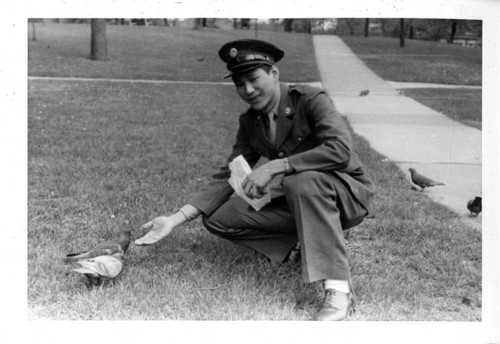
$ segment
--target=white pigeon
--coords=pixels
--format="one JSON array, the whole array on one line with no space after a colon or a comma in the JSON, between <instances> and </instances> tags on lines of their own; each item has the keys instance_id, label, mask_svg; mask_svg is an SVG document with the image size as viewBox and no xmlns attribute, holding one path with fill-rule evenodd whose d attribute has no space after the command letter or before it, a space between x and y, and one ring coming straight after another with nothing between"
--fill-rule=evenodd
<instances>
[{"instance_id":1,"label":"white pigeon","mask_svg":"<svg viewBox=\"0 0 500 344\"><path fill-rule=\"evenodd\" d=\"M82 266L71 270L85 275L92 281L100 282L104 279L112 279L118 276L123 268L123 264L122 260L114 256L104 256L100 256L89 259L81 260L76 262Z\"/></svg>"}]
</instances>

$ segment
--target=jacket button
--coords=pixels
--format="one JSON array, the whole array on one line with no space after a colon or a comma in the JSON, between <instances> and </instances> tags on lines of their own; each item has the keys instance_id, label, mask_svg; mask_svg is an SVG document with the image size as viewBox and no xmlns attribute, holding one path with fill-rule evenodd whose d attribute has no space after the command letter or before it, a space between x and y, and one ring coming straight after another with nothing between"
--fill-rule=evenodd
<instances>
[{"instance_id":1,"label":"jacket button","mask_svg":"<svg viewBox=\"0 0 500 344\"><path fill-rule=\"evenodd\" d=\"M303 140L302 139L301 137L298 137L298 140L299 142Z\"/></svg>"},{"instance_id":2,"label":"jacket button","mask_svg":"<svg viewBox=\"0 0 500 344\"><path fill-rule=\"evenodd\" d=\"M279 158L283 158L285 156L283 152L279 152L278 156Z\"/></svg>"}]
</instances>

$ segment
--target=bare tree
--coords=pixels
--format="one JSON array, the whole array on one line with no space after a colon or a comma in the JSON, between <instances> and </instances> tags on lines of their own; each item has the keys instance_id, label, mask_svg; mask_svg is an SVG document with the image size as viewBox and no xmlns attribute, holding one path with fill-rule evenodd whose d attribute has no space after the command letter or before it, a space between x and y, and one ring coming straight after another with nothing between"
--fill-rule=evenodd
<instances>
[{"instance_id":1,"label":"bare tree","mask_svg":"<svg viewBox=\"0 0 500 344\"><path fill-rule=\"evenodd\" d=\"M102 61L109 60L107 46L106 23L106 19L91 19L91 59L93 60Z\"/></svg>"},{"instance_id":2,"label":"bare tree","mask_svg":"<svg viewBox=\"0 0 500 344\"><path fill-rule=\"evenodd\" d=\"M400 30L399 34L400 42L400 47L405 47L405 21L402 17L400 20Z\"/></svg>"},{"instance_id":3,"label":"bare tree","mask_svg":"<svg viewBox=\"0 0 500 344\"><path fill-rule=\"evenodd\" d=\"M292 32L293 28L293 25L294 19L290 19L286 18L288 19L283 19L283 24L285 33L286 32Z\"/></svg>"},{"instance_id":4,"label":"bare tree","mask_svg":"<svg viewBox=\"0 0 500 344\"><path fill-rule=\"evenodd\" d=\"M369 18L366 18L365 20L364 33L364 37L369 37Z\"/></svg>"},{"instance_id":5,"label":"bare tree","mask_svg":"<svg viewBox=\"0 0 500 344\"><path fill-rule=\"evenodd\" d=\"M347 28L348 34L351 35L355 35L356 31L360 24L362 24L362 19L356 18L342 18L344 19L339 19L338 24L339 22L339 29L342 35L343 34L345 33L344 28Z\"/></svg>"},{"instance_id":6,"label":"bare tree","mask_svg":"<svg viewBox=\"0 0 500 344\"><path fill-rule=\"evenodd\" d=\"M207 27L207 18L195 18L194 22L194 26L193 29L196 30L200 28L201 27Z\"/></svg>"},{"instance_id":7,"label":"bare tree","mask_svg":"<svg viewBox=\"0 0 500 344\"><path fill-rule=\"evenodd\" d=\"M413 40L415 35L415 31L413 23L413 22L410 18L409 23L409 39L412 40Z\"/></svg>"},{"instance_id":8,"label":"bare tree","mask_svg":"<svg viewBox=\"0 0 500 344\"><path fill-rule=\"evenodd\" d=\"M452 44L457 31L457 20L451 20L451 23L450 34L447 41L448 43Z\"/></svg>"},{"instance_id":9,"label":"bare tree","mask_svg":"<svg viewBox=\"0 0 500 344\"><path fill-rule=\"evenodd\" d=\"M35 23L39 20L33 18L32 19L28 19L28 22L30 22L32 27L32 41L37 41L36 32L36 27Z\"/></svg>"},{"instance_id":10,"label":"bare tree","mask_svg":"<svg viewBox=\"0 0 500 344\"><path fill-rule=\"evenodd\" d=\"M311 34L312 32L312 20L308 19L304 19L304 27L305 25L304 29L306 33Z\"/></svg>"}]
</instances>

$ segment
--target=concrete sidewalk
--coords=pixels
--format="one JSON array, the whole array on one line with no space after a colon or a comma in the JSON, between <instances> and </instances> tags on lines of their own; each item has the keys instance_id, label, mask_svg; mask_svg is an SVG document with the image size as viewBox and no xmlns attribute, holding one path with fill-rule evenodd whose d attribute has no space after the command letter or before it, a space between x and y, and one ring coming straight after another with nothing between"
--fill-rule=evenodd
<instances>
[{"instance_id":1,"label":"concrete sidewalk","mask_svg":"<svg viewBox=\"0 0 500 344\"><path fill-rule=\"evenodd\" d=\"M426 189L423 193L454 211L467 223L477 229L481 229L481 215L472 219L466 207L467 201L482 194L482 160L481 131L459 123L399 93L394 87L379 77L363 64L341 39L335 36L314 36L314 44L318 66L322 78L323 86L331 96L339 112L347 117L354 130L366 139L374 149L396 163L409 179L408 167L413 167L419 172L435 180L442 181L446 185ZM367 96L359 96L362 90L370 90Z\"/></svg>"}]
</instances>

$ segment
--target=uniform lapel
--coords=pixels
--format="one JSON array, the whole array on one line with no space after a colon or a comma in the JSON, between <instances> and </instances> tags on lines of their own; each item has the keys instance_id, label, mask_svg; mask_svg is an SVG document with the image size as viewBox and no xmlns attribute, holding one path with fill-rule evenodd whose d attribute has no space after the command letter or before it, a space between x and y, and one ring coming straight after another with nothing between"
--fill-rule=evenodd
<instances>
[{"instance_id":1,"label":"uniform lapel","mask_svg":"<svg viewBox=\"0 0 500 344\"><path fill-rule=\"evenodd\" d=\"M275 147L278 148L282 145L288 134L293 126L293 115L295 111L292 103L288 93L288 87L282 83L280 86L281 95L280 98L280 103L278 109L278 115L276 133L276 143Z\"/></svg>"}]
</instances>

